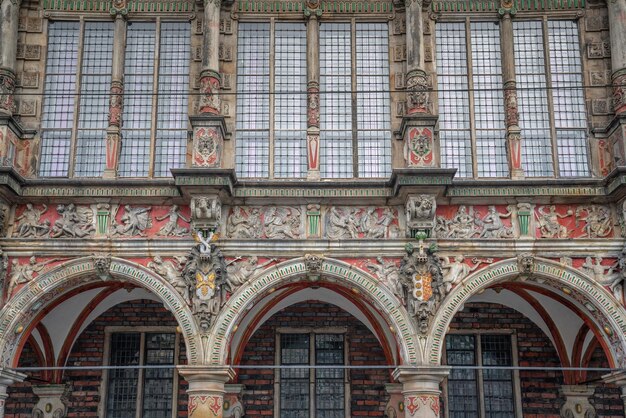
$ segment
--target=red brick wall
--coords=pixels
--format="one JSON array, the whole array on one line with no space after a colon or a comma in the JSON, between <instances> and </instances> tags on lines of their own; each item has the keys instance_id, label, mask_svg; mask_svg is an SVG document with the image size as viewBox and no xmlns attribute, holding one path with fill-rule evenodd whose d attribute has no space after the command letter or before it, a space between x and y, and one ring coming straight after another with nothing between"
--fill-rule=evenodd
<instances>
[{"instance_id":1,"label":"red brick wall","mask_svg":"<svg viewBox=\"0 0 626 418\"><path fill-rule=\"evenodd\" d=\"M243 400L248 418L272 417L274 412L274 370L244 368L246 364L257 365L272 365L275 361L275 328L280 327L347 327L347 337L349 348L349 365L385 365L386 361L382 348L374 335L358 320L348 313L333 305L312 301L294 305L277 313L259 328L254 334L247 345L242 360L242 368L239 375L239 382L245 385ZM383 385L391 380L388 369L355 369L350 371L351 395L351 417L383 417L385 405L388 397Z\"/></svg>"}]
</instances>

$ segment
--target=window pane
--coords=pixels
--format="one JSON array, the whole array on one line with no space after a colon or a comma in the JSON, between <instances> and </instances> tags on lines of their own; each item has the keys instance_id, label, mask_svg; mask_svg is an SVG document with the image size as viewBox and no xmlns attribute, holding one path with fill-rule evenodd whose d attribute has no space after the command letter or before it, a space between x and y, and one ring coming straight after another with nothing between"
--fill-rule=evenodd
<instances>
[{"instance_id":1,"label":"window pane","mask_svg":"<svg viewBox=\"0 0 626 418\"><path fill-rule=\"evenodd\" d=\"M512 384L513 374L511 370L504 370L484 369L483 374L484 397L486 418L494 418L509 417L514 415L513 383ZM511 347L510 336L506 335L481 335L482 353L482 366L512 366Z\"/></svg>"},{"instance_id":2,"label":"window pane","mask_svg":"<svg viewBox=\"0 0 626 418\"><path fill-rule=\"evenodd\" d=\"M470 369L457 368L453 366L476 366L475 349L475 337L472 335L448 335L446 338L446 354L447 364L452 367L448 380L448 399L450 418L477 418L479 412L476 370Z\"/></svg>"},{"instance_id":3,"label":"window pane","mask_svg":"<svg viewBox=\"0 0 626 418\"><path fill-rule=\"evenodd\" d=\"M391 135L389 81L388 32L388 24L380 23L364 23L356 25L357 107L358 168L358 177L388 177L391 173Z\"/></svg>"},{"instance_id":4,"label":"window pane","mask_svg":"<svg viewBox=\"0 0 626 418\"><path fill-rule=\"evenodd\" d=\"M143 392L143 416L153 418L167 418L171 417L173 394L173 390L174 368L145 369ZM145 345L145 365L173 365L175 362L175 334L146 334Z\"/></svg>"},{"instance_id":5,"label":"window pane","mask_svg":"<svg viewBox=\"0 0 626 418\"><path fill-rule=\"evenodd\" d=\"M77 62L80 24L76 22L60 22L50 21L48 29L48 46L42 118L42 142L40 154L41 160L39 174L45 176L55 177L68 175L71 137L72 134L76 84Z\"/></svg>"},{"instance_id":6,"label":"window pane","mask_svg":"<svg viewBox=\"0 0 626 418\"><path fill-rule=\"evenodd\" d=\"M309 393L309 371L308 367L309 363L309 334L283 334L280 339L281 343L281 365L302 365L306 367L302 368L285 368L280 370L280 418L309 418L309 406L310 402Z\"/></svg>"},{"instance_id":7,"label":"window pane","mask_svg":"<svg viewBox=\"0 0 626 418\"><path fill-rule=\"evenodd\" d=\"M139 370L135 368L131 369L118 368L109 370L108 383L107 418L135 418L137 393L137 385ZM140 357L140 333L117 333L111 335L111 345L110 366L135 366L139 365Z\"/></svg>"},{"instance_id":8,"label":"window pane","mask_svg":"<svg viewBox=\"0 0 626 418\"><path fill-rule=\"evenodd\" d=\"M550 54L550 62L555 123L556 127L559 168L559 176L589 176L586 125L586 113L584 100L581 57L577 23L573 21L548 21Z\"/></svg>"},{"instance_id":9,"label":"window pane","mask_svg":"<svg viewBox=\"0 0 626 418\"><path fill-rule=\"evenodd\" d=\"M544 48L544 40L541 21L513 21L514 33L515 66L520 124L522 139L522 163L526 176L553 176L552 152L548 103Z\"/></svg>"},{"instance_id":10,"label":"window pane","mask_svg":"<svg viewBox=\"0 0 626 418\"><path fill-rule=\"evenodd\" d=\"M307 79L306 56L306 26L302 23L275 23L275 86L274 107L275 113L274 130L274 148L275 152L274 161L274 175L279 178L292 177L305 177L307 172L306 132L307 126L307 96L306 91Z\"/></svg>"},{"instance_id":11,"label":"window pane","mask_svg":"<svg viewBox=\"0 0 626 418\"><path fill-rule=\"evenodd\" d=\"M331 368L316 369L316 417L323 418L344 418L345 414L344 385L344 369L340 368L335 369ZM316 365L344 365L344 337L340 334L321 334L315 336L315 349Z\"/></svg>"},{"instance_id":12,"label":"window pane","mask_svg":"<svg viewBox=\"0 0 626 418\"><path fill-rule=\"evenodd\" d=\"M187 135L190 45L190 24L186 22L165 22L161 24L160 33L157 121L155 159L154 176L159 177L170 176L170 168L184 167L186 160Z\"/></svg>"},{"instance_id":13,"label":"window pane","mask_svg":"<svg viewBox=\"0 0 626 418\"><path fill-rule=\"evenodd\" d=\"M269 81L270 65L269 61L270 41L270 25L265 23L243 23L239 23L238 42L237 73L237 120L236 127L237 131L236 148L236 172L239 177L269 177Z\"/></svg>"},{"instance_id":14,"label":"window pane","mask_svg":"<svg viewBox=\"0 0 626 418\"><path fill-rule=\"evenodd\" d=\"M119 167L119 176L138 177L144 177L149 175L152 112L155 43L156 27L155 23L135 23L128 23L125 60L125 88L123 114L123 122L121 152Z\"/></svg>"},{"instance_id":15,"label":"window pane","mask_svg":"<svg viewBox=\"0 0 626 418\"><path fill-rule=\"evenodd\" d=\"M321 176L329 178L353 178L352 115L352 104L351 93L352 89L351 28L349 23L326 23L321 25L320 32L320 133L320 160Z\"/></svg>"},{"instance_id":16,"label":"window pane","mask_svg":"<svg viewBox=\"0 0 626 418\"><path fill-rule=\"evenodd\" d=\"M111 69L112 63L114 22L86 22L83 44L83 49L78 130L76 141L76 159L74 172L76 176L88 176L92 177L101 176L104 169L106 130L108 126L109 100L109 94L111 82Z\"/></svg>"},{"instance_id":17,"label":"window pane","mask_svg":"<svg viewBox=\"0 0 626 418\"><path fill-rule=\"evenodd\" d=\"M504 105L500 45L500 34L498 22L473 22L470 27L471 32L472 63L474 98L474 108L477 168L479 177L507 177L509 173L506 148L505 112Z\"/></svg>"},{"instance_id":18,"label":"window pane","mask_svg":"<svg viewBox=\"0 0 626 418\"><path fill-rule=\"evenodd\" d=\"M436 27L436 48L437 60L439 116L441 160L442 168L457 168L457 177L473 177L469 103L469 87L467 73L467 55L465 29L465 23L438 23Z\"/></svg>"}]
</instances>

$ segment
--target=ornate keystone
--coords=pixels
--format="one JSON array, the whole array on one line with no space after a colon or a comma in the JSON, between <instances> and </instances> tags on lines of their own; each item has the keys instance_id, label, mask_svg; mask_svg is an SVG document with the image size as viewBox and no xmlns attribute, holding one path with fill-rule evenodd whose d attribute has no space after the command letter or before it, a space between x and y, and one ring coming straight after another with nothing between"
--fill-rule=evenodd
<instances>
[{"instance_id":1,"label":"ornate keystone","mask_svg":"<svg viewBox=\"0 0 626 418\"><path fill-rule=\"evenodd\" d=\"M219 225L221 218L222 207L220 199L217 195L207 195L205 196L193 196L191 202L191 212L192 228L198 230L210 230L215 231Z\"/></svg>"},{"instance_id":2,"label":"ornate keystone","mask_svg":"<svg viewBox=\"0 0 626 418\"><path fill-rule=\"evenodd\" d=\"M405 210L407 226L407 237L415 238L417 233L421 232L425 233L428 238L435 225L436 200L434 195L418 195L416 196L409 196L405 205Z\"/></svg>"}]
</instances>

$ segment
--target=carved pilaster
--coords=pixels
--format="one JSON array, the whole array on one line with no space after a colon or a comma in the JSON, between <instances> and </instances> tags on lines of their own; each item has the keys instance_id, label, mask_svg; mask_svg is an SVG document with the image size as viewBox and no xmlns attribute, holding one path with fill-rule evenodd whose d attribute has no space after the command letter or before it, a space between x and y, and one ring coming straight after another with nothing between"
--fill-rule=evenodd
<instances>
[{"instance_id":1,"label":"carved pilaster","mask_svg":"<svg viewBox=\"0 0 626 418\"><path fill-rule=\"evenodd\" d=\"M595 386L579 385L562 385L559 391L561 396L565 398L565 402L560 411L560 416L563 418L596 418L597 416L595 409L589 402L590 398L594 396Z\"/></svg>"},{"instance_id":2,"label":"carved pilaster","mask_svg":"<svg viewBox=\"0 0 626 418\"><path fill-rule=\"evenodd\" d=\"M307 83L307 161L308 165L307 178L310 180L320 180L320 93L319 86L320 78L319 55L319 18L322 14L319 0L307 0L304 12L304 14L307 19Z\"/></svg>"},{"instance_id":3,"label":"carved pilaster","mask_svg":"<svg viewBox=\"0 0 626 418\"><path fill-rule=\"evenodd\" d=\"M198 114L212 114L219 115L221 111L221 102L220 93L221 79L220 75L217 71L210 69L204 69L200 75L200 97L198 105Z\"/></svg>"},{"instance_id":4,"label":"carved pilaster","mask_svg":"<svg viewBox=\"0 0 626 418\"><path fill-rule=\"evenodd\" d=\"M15 110L14 92L15 90L16 76L14 71L8 68L0 68L0 112L8 115L12 115Z\"/></svg>"},{"instance_id":5,"label":"carved pilaster","mask_svg":"<svg viewBox=\"0 0 626 418\"><path fill-rule=\"evenodd\" d=\"M69 388L65 385L59 385L51 384L49 385L42 385L32 386L33 393L39 398L37 403L34 408L32 414L33 418L63 418L67 416L67 407L66 405L68 392Z\"/></svg>"}]
</instances>

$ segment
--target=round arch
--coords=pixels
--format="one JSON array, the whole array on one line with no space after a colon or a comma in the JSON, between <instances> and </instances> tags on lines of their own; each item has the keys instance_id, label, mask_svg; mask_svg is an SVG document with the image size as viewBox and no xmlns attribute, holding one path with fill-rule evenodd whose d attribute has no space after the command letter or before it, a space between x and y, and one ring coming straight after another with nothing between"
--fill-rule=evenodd
<instances>
[{"instance_id":1,"label":"round arch","mask_svg":"<svg viewBox=\"0 0 626 418\"><path fill-rule=\"evenodd\" d=\"M626 312L606 289L584 274L576 269L548 259L535 258L530 277L524 280L534 283L538 286L551 287L556 292L560 292L562 297L579 306L595 324L599 331L597 336L603 346L609 351L616 366L626 366L626 359L624 355L626 344ZM426 346L427 360L430 364L439 364L441 360L443 342L449 326L454 316L472 296L495 284L510 281L517 278L521 273L517 259L508 259L493 264L469 276L453 289L444 300L432 323L429 340Z\"/></svg>"},{"instance_id":2,"label":"round arch","mask_svg":"<svg viewBox=\"0 0 626 418\"><path fill-rule=\"evenodd\" d=\"M396 337L402 364L415 365L422 362L422 352L417 340L417 332L406 310L390 290L380 284L374 277L352 265L336 259L324 258L319 270L314 273L321 276L321 281L328 281L348 289L354 293L363 295L384 318ZM240 323L255 303L281 286L300 279L309 272L304 258L296 258L278 264L267 269L259 276L243 285L231 297L215 320L215 325L209 338L208 351L205 355L205 359L208 364L220 365L227 364L230 342Z\"/></svg>"},{"instance_id":3,"label":"round arch","mask_svg":"<svg viewBox=\"0 0 626 418\"><path fill-rule=\"evenodd\" d=\"M95 265L95 261L91 256L68 261L38 276L12 297L0 312L0 366L15 367L20 344L24 338L28 338L26 331L41 310L68 292L94 283L101 275ZM201 364L203 360L199 332L191 311L181 295L163 278L145 267L127 260L112 257L109 269L110 282L130 282L153 293L175 317L180 327L186 346L189 364Z\"/></svg>"}]
</instances>

